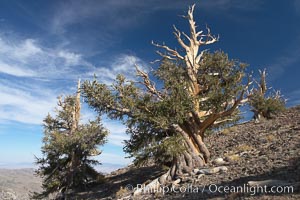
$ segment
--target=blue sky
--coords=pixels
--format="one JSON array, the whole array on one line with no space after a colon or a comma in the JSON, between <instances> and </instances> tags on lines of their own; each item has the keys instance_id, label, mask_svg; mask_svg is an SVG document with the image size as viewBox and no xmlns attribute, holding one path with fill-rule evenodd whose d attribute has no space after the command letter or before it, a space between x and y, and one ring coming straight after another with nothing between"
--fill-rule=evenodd
<instances>
[{"instance_id":1,"label":"blue sky","mask_svg":"<svg viewBox=\"0 0 300 200\"><path fill-rule=\"evenodd\" d=\"M135 62L144 69L151 67L150 62L160 57L155 53L156 48L150 44L152 40L158 43L165 43L172 47L178 47L172 32L173 23L181 30L188 32L188 28L185 20L179 16L185 14L189 5L196 3L195 18L199 28L205 28L206 24L210 27L213 34L220 36L220 41L209 47L211 51L221 49L228 53L231 58L237 58L242 61L250 64L249 71L266 68L269 73L268 82L275 88L281 90L285 98L289 99L288 106L300 104L300 82L298 77L300 72L300 0L275 1L271 0L205 0L197 1L151 0L147 1L135 0L91 0L57 1L53 0L31 1L9 0L11 1L0 1L0 167L18 163L31 163L34 159L34 155L39 156L42 136L42 121L48 112L52 113L56 103L56 97L62 94L74 93L78 78L84 80L92 78L96 73L100 80L109 84L119 72L133 78ZM114 164L128 164L131 160L125 159L122 150L122 141L127 138L124 127L118 122L104 119L104 124L111 132L108 142L103 149L103 153L100 158L102 162ZM83 120L87 120L95 114L86 107L83 111Z\"/></svg>"}]
</instances>

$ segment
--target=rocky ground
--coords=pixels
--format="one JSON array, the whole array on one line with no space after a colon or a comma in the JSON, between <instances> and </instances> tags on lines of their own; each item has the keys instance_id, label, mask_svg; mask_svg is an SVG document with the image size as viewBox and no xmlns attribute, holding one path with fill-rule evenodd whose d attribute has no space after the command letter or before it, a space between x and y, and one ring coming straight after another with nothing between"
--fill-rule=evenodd
<instances>
[{"instance_id":1,"label":"rocky ground","mask_svg":"<svg viewBox=\"0 0 300 200\"><path fill-rule=\"evenodd\" d=\"M238 125L210 135L206 138L206 142L212 154L212 160L204 169L195 169L195 175L182 177L177 183L172 186L175 191L168 193L166 188L164 195L161 189L159 193L149 193L133 196L134 187L138 184L146 184L163 174L166 171L156 166L138 168L131 166L118 170L106 176L106 181L104 184L88 189L88 192L81 193L71 199L183 199L259 199L263 200L270 199L300 199L300 106L289 109L278 115L275 119L258 123L250 122ZM11 183L3 182L1 176L1 169L0 172L0 198L4 187L9 194L9 185L11 186L17 182ZM256 192L252 186L258 184L266 185L266 192ZM270 192L272 186L279 186L272 189L274 192ZM18 189L14 189L16 196ZM279 189L279 193L273 190ZM262 183L256 181L267 181ZM213 169L217 173L212 173ZM238 192L232 191L240 189ZM180 188L183 192L179 192ZM216 191L218 188L220 192Z\"/></svg>"},{"instance_id":2,"label":"rocky ground","mask_svg":"<svg viewBox=\"0 0 300 200\"><path fill-rule=\"evenodd\" d=\"M137 184L148 183L156 177L163 173L163 170L156 167L148 167L137 169L129 167L120 170L108 176L107 183L94 189L99 194L92 193L86 194L81 198L90 199L279 199L300 199L300 106L291 108L280 114L274 119L257 123L253 121L238 125L210 135L206 138L206 142L212 154L212 161L204 168L211 169L222 165L221 172L210 174L203 174L204 169L195 170L196 174L192 177L183 177L178 184L174 185L175 191L181 189L187 192L172 192L150 194L149 193L136 196L132 195L132 185L134 188ZM266 191L260 192L254 191L252 184L257 185L252 181L269 181L262 184L266 186ZM289 186L292 186L294 192L287 192ZM234 192L225 192L225 187ZM238 190L238 186L241 190L237 192L232 190ZM214 191L218 188L221 192ZM278 186L277 188L270 188L273 186ZM277 189L279 192L274 191Z\"/></svg>"}]
</instances>

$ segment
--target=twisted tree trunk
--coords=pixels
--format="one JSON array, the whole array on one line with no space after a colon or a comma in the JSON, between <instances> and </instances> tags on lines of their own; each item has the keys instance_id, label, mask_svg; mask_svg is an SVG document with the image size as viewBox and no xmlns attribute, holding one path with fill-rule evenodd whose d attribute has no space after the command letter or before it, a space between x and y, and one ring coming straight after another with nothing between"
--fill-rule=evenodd
<instances>
[{"instance_id":1,"label":"twisted tree trunk","mask_svg":"<svg viewBox=\"0 0 300 200\"><path fill-rule=\"evenodd\" d=\"M199 168L203 166L207 163L209 162L210 154L208 149L203 141L203 137L201 132L193 132L190 127L185 128L185 129L181 127L178 125L173 125L173 129L179 134L182 136L183 140L183 144L185 148L185 150L179 154L176 158L174 158L171 166L167 176L166 177L167 180L174 180L180 176L187 173L188 174L192 175L195 168Z\"/></svg>"}]
</instances>

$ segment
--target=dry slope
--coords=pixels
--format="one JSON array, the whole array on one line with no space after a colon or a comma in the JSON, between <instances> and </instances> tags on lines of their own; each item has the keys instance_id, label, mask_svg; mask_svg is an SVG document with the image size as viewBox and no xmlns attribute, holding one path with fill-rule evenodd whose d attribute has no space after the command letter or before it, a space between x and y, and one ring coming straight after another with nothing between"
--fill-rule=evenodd
<instances>
[{"instance_id":1,"label":"dry slope","mask_svg":"<svg viewBox=\"0 0 300 200\"><path fill-rule=\"evenodd\" d=\"M143 183L145 176L149 173L149 169L144 172L140 169L140 175L135 178L126 176L132 174L135 169L125 169L114 175L109 176L108 181L113 180L120 189L117 193L115 189L110 192L100 193L98 197L94 196L92 198L99 198L107 197L107 199L122 197L140 199L233 199L300 199L299 189L300 175L300 106L296 107L290 108L280 114L274 119L267 121L263 121L259 123L249 122L241 124L211 135L205 138L212 155L212 161L206 168L210 169L219 165L225 166L227 170L226 172L209 175L201 175L197 172L195 176L189 176L181 178L181 182L175 187L183 187L187 188L191 186L199 188L198 193L192 193L189 191L185 193L176 193L172 192L165 194L144 194L138 197L128 196L132 193L123 188L129 183L133 185L137 183ZM277 180L277 182L270 184L280 184L280 181L293 186L293 193L285 191L273 193L267 188L268 193L246 192L233 193L219 192L215 192L216 186L227 186L231 188L238 186L242 186L247 185L249 181L263 181L265 180ZM216 162L212 162L216 159L220 161L220 157L225 161L220 163ZM98 191L103 190L101 186Z\"/></svg>"}]
</instances>

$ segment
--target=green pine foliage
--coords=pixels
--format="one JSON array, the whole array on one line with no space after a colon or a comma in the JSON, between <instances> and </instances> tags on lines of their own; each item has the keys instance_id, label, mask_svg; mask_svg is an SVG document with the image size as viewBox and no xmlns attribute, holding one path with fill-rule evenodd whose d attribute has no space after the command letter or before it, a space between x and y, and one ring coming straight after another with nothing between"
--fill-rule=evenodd
<instances>
[{"instance_id":1,"label":"green pine foliage","mask_svg":"<svg viewBox=\"0 0 300 200\"><path fill-rule=\"evenodd\" d=\"M51 194L65 196L72 191L85 189L90 184L101 181L102 177L93 167L95 165L100 163L92 157L100 154L101 153L98 149L98 145L103 145L107 134L107 130L103 128L99 117L85 124L79 124L73 131L74 119L73 113L76 106L76 96L66 96L62 102L60 99L56 112L56 116L48 115L44 120L44 132L43 145L41 150L43 156L40 158L36 158L36 163L39 167L36 172L40 176L43 178L43 192L39 194L35 194L33 197L37 199L43 199Z\"/></svg>"},{"instance_id":2,"label":"green pine foliage","mask_svg":"<svg viewBox=\"0 0 300 200\"><path fill-rule=\"evenodd\" d=\"M222 51L217 51L213 53L206 52L203 57L204 57L199 71L198 72L198 81L200 85L205 88L200 92L200 98L206 98L209 100L202 101L200 107L204 110L209 110L213 108L215 113L223 111L227 109L230 105L232 99L242 92L245 85L242 84L243 79L245 76L245 71L247 64L240 62L235 59L230 59L226 53ZM231 115L219 119L219 121L225 121L228 117L232 119L230 122L238 121L239 117L239 111L237 108Z\"/></svg>"},{"instance_id":3,"label":"green pine foliage","mask_svg":"<svg viewBox=\"0 0 300 200\"><path fill-rule=\"evenodd\" d=\"M122 75L118 75L114 84L110 85L99 83L97 80L84 82L83 86L84 96L89 105L101 114L106 114L113 119L121 119L127 127L127 132L130 136L129 140L125 141L124 151L134 158L135 164L139 165L143 165L149 161L157 164L168 165L186 149L184 145L182 136L170 128L172 124L179 124L183 126L189 119L191 113L195 110L193 98L201 99L206 98L208 100L200 102L199 107L204 110L212 110L216 113L232 108L230 102L234 96L238 96L242 95L242 91L245 86L241 83L244 76L244 71L246 64L230 59L227 54L221 51L217 51L213 53L205 53L198 74L198 84L204 87L196 97L191 96L187 90L188 84L188 78L184 63L165 59L161 63L157 70L154 70L152 75L157 80L156 84L163 85L157 94L153 94L143 87L143 85L127 79ZM228 116L220 117L221 123L217 125L210 125L211 128L232 123L240 119L238 109ZM208 117L205 117L199 120L203 121Z\"/></svg>"},{"instance_id":4,"label":"green pine foliage","mask_svg":"<svg viewBox=\"0 0 300 200\"><path fill-rule=\"evenodd\" d=\"M270 94L268 95L263 95L259 92L255 91L250 98L249 104L251 107L251 109L255 114L254 118L257 118L258 116L259 115L266 119L271 119L275 116L280 112L285 110L285 99L280 95L278 91Z\"/></svg>"},{"instance_id":5,"label":"green pine foliage","mask_svg":"<svg viewBox=\"0 0 300 200\"><path fill-rule=\"evenodd\" d=\"M266 119L270 119L274 117L277 114L285 109L285 105L286 101L280 93L280 91L272 91L267 87L266 80L266 70L262 70L264 71L259 71L260 73L260 80L259 82L255 81L257 85L257 88L253 89L253 90L249 96L249 104L251 108L251 109L254 113L254 117L257 121L258 120L262 117Z\"/></svg>"}]
</instances>

